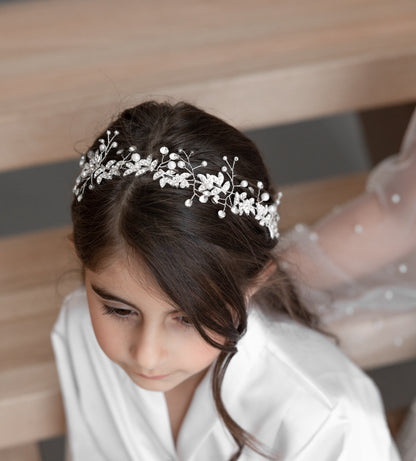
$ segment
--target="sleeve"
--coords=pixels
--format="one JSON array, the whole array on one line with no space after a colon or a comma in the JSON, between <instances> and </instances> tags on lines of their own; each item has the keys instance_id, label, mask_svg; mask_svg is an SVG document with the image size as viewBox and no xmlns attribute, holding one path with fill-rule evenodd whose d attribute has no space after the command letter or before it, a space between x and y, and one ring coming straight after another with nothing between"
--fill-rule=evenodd
<instances>
[{"instance_id":1,"label":"sleeve","mask_svg":"<svg viewBox=\"0 0 416 461\"><path fill-rule=\"evenodd\" d=\"M311 226L300 223L282 237L278 250L282 265L292 277L304 302L316 311L326 325L332 325L342 321L349 322L352 315L361 317L362 324L367 322L369 328L380 336L384 328L383 317L387 315L396 323L395 331L386 333L396 347L402 347L406 342L414 349L416 316L416 111L415 110L405 134L400 152L384 160L370 172L364 193L347 203L341 205ZM339 331L345 327L340 324Z\"/></svg>"},{"instance_id":2,"label":"sleeve","mask_svg":"<svg viewBox=\"0 0 416 461\"><path fill-rule=\"evenodd\" d=\"M416 250L416 110L407 129L402 145L402 151L384 160L371 171L363 194L348 203L339 206L312 226L300 225L282 237L283 255L296 266L304 279L312 286L318 288L326 288L353 282L379 270L389 263L403 260ZM316 266L313 262L318 256L321 263L318 271L311 269ZM403 265L401 274L406 273Z\"/></svg>"},{"instance_id":3,"label":"sleeve","mask_svg":"<svg viewBox=\"0 0 416 461\"><path fill-rule=\"evenodd\" d=\"M352 384L351 393L340 400L320 426L297 452L288 458L287 461L308 461L312 460L327 461L367 461L371 460L384 461L401 461L396 446L392 440L382 413L382 406L378 392L370 380L358 378Z\"/></svg>"}]
</instances>

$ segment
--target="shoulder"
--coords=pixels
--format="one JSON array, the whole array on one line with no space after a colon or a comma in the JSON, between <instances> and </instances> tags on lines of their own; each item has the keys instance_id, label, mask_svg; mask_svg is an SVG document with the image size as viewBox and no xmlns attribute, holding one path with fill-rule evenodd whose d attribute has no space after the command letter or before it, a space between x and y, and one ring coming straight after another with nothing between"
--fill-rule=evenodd
<instances>
[{"instance_id":1,"label":"shoulder","mask_svg":"<svg viewBox=\"0 0 416 461\"><path fill-rule=\"evenodd\" d=\"M250 316L247 338L243 338L237 357L242 352L233 369L234 379L234 392L238 387L244 397L244 408L268 425L263 439L271 445L286 447L288 453L304 453L307 459L318 459L320 450L330 439L336 448L345 448L351 457L345 459L397 459L384 454L393 449L385 420L380 393L369 377L346 357L340 349L329 338L318 332L283 317L277 321L265 318L259 313ZM311 448L317 448L316 454Z\"/></svg>"},{"instance_id":2,"label":"shoulder","mask_svg":"<svg viewBox=\"0 0 416 461\"><path fill-rule=\"evenodd\" d=\"M382 408L381 399L378 390L369 377L348 358L330 338L314 330L283 316L277 320L269 319L259 312L255 312L251 315L247 340L243 347L246 351L252 348L254 343L257 349L256 358L253 364L253 373L266 384L263 388L273 396L278 389L280 396L284 395L285 402L292 401L294 406L298 406L299 402L311 408L319 408L327 412L341 409L347 413L358 408L365 408L368 404Z\"/></svg>"}]
</instances>

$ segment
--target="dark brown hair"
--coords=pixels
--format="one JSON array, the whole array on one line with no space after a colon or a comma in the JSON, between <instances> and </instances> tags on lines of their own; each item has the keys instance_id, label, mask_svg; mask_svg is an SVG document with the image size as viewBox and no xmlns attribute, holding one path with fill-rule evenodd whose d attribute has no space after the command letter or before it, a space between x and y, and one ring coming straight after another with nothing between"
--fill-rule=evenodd
<instances>
[{"instance_id":1,"label":"dark brown hair","mask_svg":"<svg viewBox=\"0 0 416 461\"><path fill-rule=\"evenodd\" d=\"M252 287L266 266L274 261L275 269L266 284L254 294L254 301L270 310L284 312L303 324L314 326L318 321L301 303L291 282L276 260L276 239L271 239L267 228L260 226L253 217L228 213L226 219L219 219L217 205L196 203L190 208L183 205L189 194L189 190L167 186L163 188L147 174L138 177L131 175L104 181L93 190L87 190L79 203L75 198L72 205L73 237L77 253L84 267L96 270L122 251L143 261L163 291L186 315L206 342L222 350L214 366L212 386L217 410L239 448L231 459L237 460L245 446L267 457L266 452L255 438L240 427L227 412L221 399L221 386L228 364L237 350L237 343L245 332L247 324L245 291ZM138 150L160 160L160 148L165 145L172 153L181 148L188 152L194 151L192 158L197 164L206 159L210 173L215 174L223 167L223 155L239 156L237 175L254 183L261 180L274 201L275 192L260 153L252 141L232 126L192 105L182 102L174 104L148 101L122 112L107 129L118 132L117 141L119 148L127 149L133 144ZM227 340L224 345L214 341L207 331L215 332ZM89 149L97 150L100 138L107 138L103 132ZM108 159L117 158L110 152Z\"/></svg>"}]
</instances>

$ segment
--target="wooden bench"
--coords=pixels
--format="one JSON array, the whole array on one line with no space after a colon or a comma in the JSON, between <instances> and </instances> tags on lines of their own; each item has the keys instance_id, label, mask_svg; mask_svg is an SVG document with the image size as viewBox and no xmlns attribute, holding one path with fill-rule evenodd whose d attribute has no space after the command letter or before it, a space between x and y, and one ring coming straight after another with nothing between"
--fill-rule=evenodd
<instances>
[{"instance_id":1,"label":"wooden bench","mask_svg":"<svg viewBox=\"0 0 416 461\"><path fill-rule=\"evenodd\" d=\"M341 0L332 6L323 0L294 2L290 1L246 0L238 2L211 2L182 0L175 2L123 0L116 5L108 0L74 0L70 2L33 1L0 4L0 27L7 39L0 48L0 124L2 136L1 171L74 159L73 145L86 145L111 114L146 97L185 99L200 105L242 128L253 128L416 99L416 81L408 76L416 73L416 4L406 0L370 2ZM33 442L64 433L65 425L57 376L48 336L64 295L80 283L74 256L65 239L70 229L65 227L0 239L0 431L0 459L21 461L38 457ZM282 206L282 228L288 228L299 221L311 223L338 204L358 194L366 180L362 174L285 188L285 200ZM371 362L354 351L349 351L360 366L376 366L410 358L403 350L391 350Z\"/></svg>"}]
</instances>

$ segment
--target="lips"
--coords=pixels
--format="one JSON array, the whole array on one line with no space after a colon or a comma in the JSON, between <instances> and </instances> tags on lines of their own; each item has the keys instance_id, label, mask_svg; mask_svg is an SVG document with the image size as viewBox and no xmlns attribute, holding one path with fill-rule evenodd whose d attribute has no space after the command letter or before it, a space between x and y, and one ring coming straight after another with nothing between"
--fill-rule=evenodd
<instances>
[{"instance_id":1,"label":"lips","mask_svg":"<svg viewBox=\"0 0 416 461\"><path fill-rule=\"evenodd\" d=\"M161 375L147 375L140 373L135 373L136 375L141 377L145 379L152 380L158 380L163 379L169 376L169 374Z\"/></svg>"}]
</instances>

